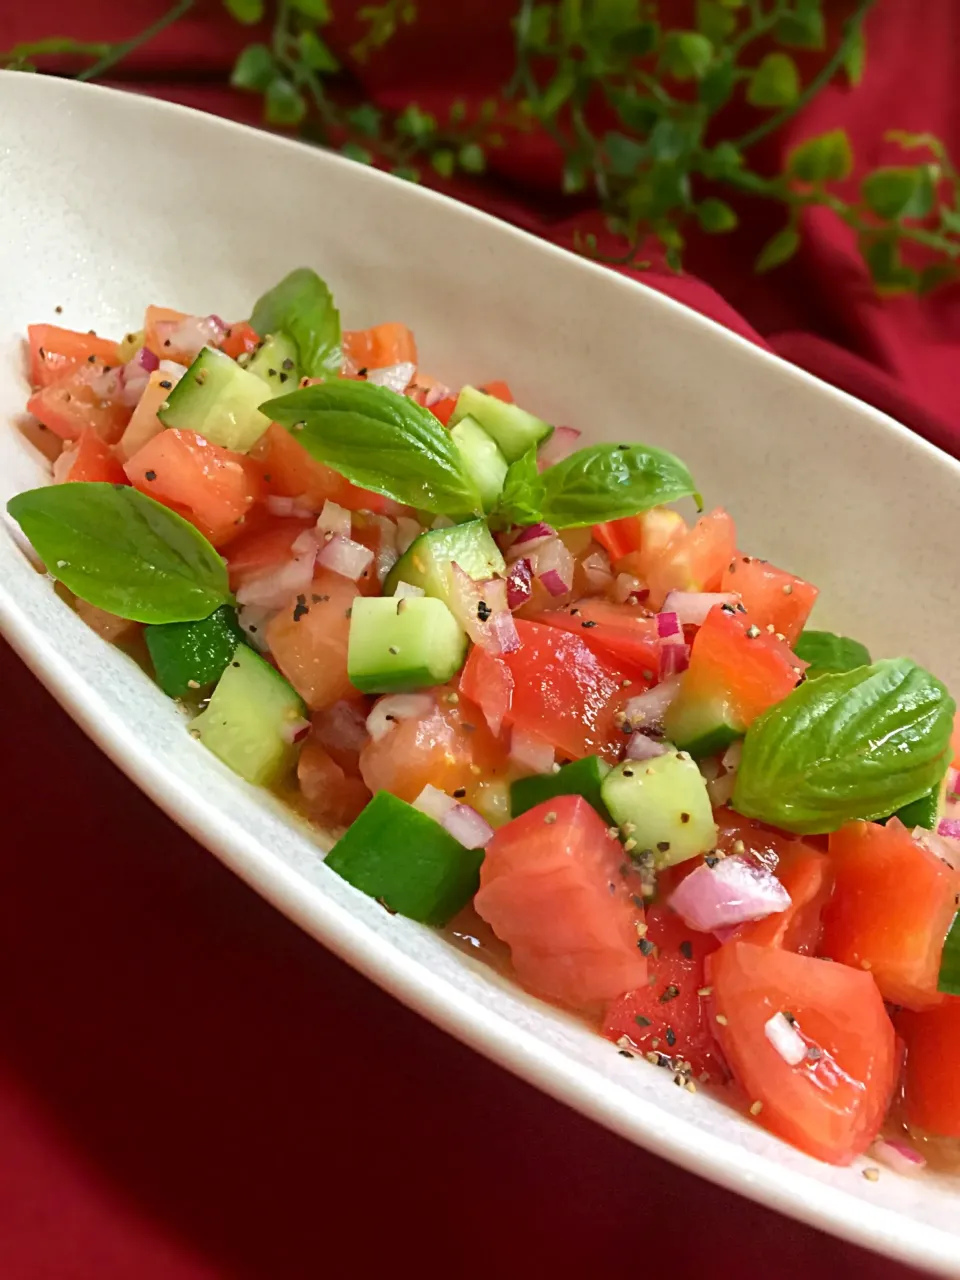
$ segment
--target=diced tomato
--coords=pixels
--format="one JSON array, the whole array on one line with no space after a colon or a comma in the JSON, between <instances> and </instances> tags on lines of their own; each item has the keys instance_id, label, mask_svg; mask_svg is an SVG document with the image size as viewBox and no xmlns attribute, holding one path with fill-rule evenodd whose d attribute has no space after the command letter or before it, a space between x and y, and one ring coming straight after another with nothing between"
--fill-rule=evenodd
<instances>
[{"instance_id":1,"label":"diced tomato","mask_svg":"<svg viewBox=\"0 0 960 1280\"><path fill-rule=\"evenodd\" d=\"M348 697L316 711L312 715L313 737L324 746L331 757L349 776L360 777L360 753L370 740L365 724L373 699L352 692Z\"/></svg>"},{"instance_id":2,"label":"diced tomato","mask_svg":"<svg viewBox=\"0 0 960 1280\"><path fill-rule=\"evenodd\" d=\"M738 553L725 569L720 585L723 592L737 592L754 621L765 630L771 624L775 632L783 635L788 643L793 644L800 635L819 593L817 588L805 580L778 568L763 560Z\"/></svg>"},{"instance_id":3,"label":"diced tomato","mask_svg":"<svg viewBox=\"0 0 960 1280\"><path fill-rule=\"evenodd\" d=\"M319 511L327 499L351 510L367 510L391 516L408 513L408 509L380 495L353 485L338 473L315 460L292 434L273 422L250 451L249 457L257 463L262 476L265 492L281 496L302 498L305 505Z\"/></svg>"},{"instance_id":4,"label":"diced tomato","mask_svg":"<svg viewBox=\"0 0 960 1280\"><path fill-rule=\"evenodd\" d=\"M371 792L386 790L409 802L414 801L426 785L430 784L449 794L462 790L465 803L475 802L478 785L505 772L506 757L505 748L492 737L479 709L462 699L452 704L447 690L439 689L430 692L434 705L424 716L400 719L382 738L370 740L360 753L360 771Z\"/></svg>"},{"instance_id":5,"label":"diced tomato","mask_svg":"<svg viewBox=\"0 0 960 1280\"><path fill-rule=\"evenodd\" d=\"M499 380L493 380L483 385L482 390L487 394L507 403L514 403L514 398L510 389L506 382Z\"/></svg>"},{"instance_id":6,"label":"diced tomato","mask_svg":"<svg viewBox=\"0 0 960 1280\"><path fill-rule=\"evenodd\" d=\"M960 1041L960 999L950 996L941 1006L920 1013L904 1012L897 1017L897 1028L906 1043L906 1059L904 1075L904 1100L906 1116L908 1122L929 1134L960 1139Z\"/></svg>"},{"instance_id":7,"label":"diced tomato","mask_svg":"<svg viewBox=\"0 0 960 1280\"><path fill-rule=\"evenodd\" d=\"M220 348L227 355L234 359L242 354L254 351L260 342L260 338L247 321L238 321L229 326Z\"/></svg>"},{"instance_id":8,"label":"diced tomato","mask_svg":"<svg viewBox=\"0 0 960 1280\"><path fill-rule=\"evenodd\" d=\"M190 351L180 349L166 336L170 328L189 318L188 314L172 309L150 305L146 310L144 324L144 345L162 359L169 359L188 365L192 363L193 356Z\"/></svg>"},{"instance_id":9,"label":"diced tomato","mask_svg":"<svg viewBox=\"0 0 960 1280\"><path fill-rule=\"evenodd\" d=\"M448 425L450 419L456 406L457 400L457 396L447 396L430 407L432 412L444 426Z\"/></svg>"},{"instance_id":10,"label":"diced tomato","mask_svg":"<svg viewBox=\"0 0 960 1280\"><path fill-rule=\"evenodd\" d=\"M127 484L127 478L112 449L90 428L86 428L81 434L76 444L70 451L72 459L65 477L57 473L58 482L103 482L117 484Z\"/></svg>"},{"instance_id":11,"label":"diced tomato","mask_svg":"<svg viewBox=\"0 0 960 1280\"><path fill-rule=\"evenodd\" d=\"M131 457L151 439L165 429L157 414L161 405L165 402L171 391L171 382L168 376L158 369L149 375L148 382L118 443L118 454L124 461Z\"/></svg>"},{"instance_id":12,"label":"diced tomato","mask_svg":"<svg viewBox=\"0 0 960 1280\"><path fill-rule=\"evenodd\" d=\"M640 516L630 516L596 525L593 529L593 536L607 552L612 562L616 562L633 553L639 553L642 543L642 525Z\"/></svg>"},{"instance_id":13,"label":"diced tomato","mask_svg":"<svg viewBox=\"0 0 960 1280\"><path fill-rule=\"evenodd\" d=\"M478 647L479 651L473 659L471 686L476 703L492 732L499 736L512 704L514 689L514 680L510 669L502 657L492 655Z\"/></svg>"},{"instance_id":14,"label":"diced tomato","mask_svg":"<svg viewBox=\"0 0 960 1280\"><path fill-rule=\"evenodd\" d=\"M510 948L515 971L521 983L535 993L577 1009L586 1009L644 985L647 978L647 963L638 946L638 928L644 918L634 871L623 872L623 852L591 805L580 796L558 796L501 827L487 847L480 875L482 884L474 899L475 910Z\"/></svg>"},{"instance_id":15,"label":"diced tomato","mask_svg":"<svg viewBox=\"0 0 960 1280\"><path fill-rule=\"evenodd\" d=\"M231 589L235 590L245 582L278 567L293 557L292 545L303 531L316 525L313 519L267 516L259 527L248 529L231 542L226 552Z\"/></svg>"},{"instance_id":16,"label":"diced tomato","mask_svg":"<svg viewBox=\"0 0 960 1280\"><path fill-rule=\"evenodd\" d=\"M821 953L841 963L870 970L885 1000L917 1010L942 1003L945 997L936 990L944 941L957 909L960 875L913 839L909 831L895 818L885 825L866 822L852 822L829 836L829 851L836 878L834 894L825 911Z\"/></svg>"},{"instance_id":17,"label":"diced tomato","mask_svg":"<svg viewBox=\"0 0 960 1280\"><path fill-rule=\"evenodd\" d=\"M349 630L349 611L357 594L356 585L341 576L325 570L315 576L310 593L306 598L307 612L298 606L298 598L293 598L266 626L266 640L270 651L280 669L311 709L319 709L356 694L347 677L347 654Z\"/></svg>"},{"instance_id":18,"label":"diced tomato","mask_svg":"<svg viewBox=\"0 0 960 1280\"><path fill-rule=\"evenodd\" d=\"M77 439L85 428L91 428L108 443L116 443L131 417L131 409L116 399L116 373L106 372L103 365L85 363L34 393L27 402L26 409L48 428L63 439Z\"/></svg>"},{"instance_id":19,"label":"diced tomato","mask_svg":"<svg viewBox=\"0 0 960 1280\"><path fill-rule=\"evenodd\" d=\"M601 598L586 598L564 608L531 615L531 621L562 628L577 635L592 649L615 660L617 664L629 669L636 677L650 683L655 679L659 669L660 655L656 618L636 606L610 602ZM635 687L634 694L642 691Z\"/></svg>"},{"instance_id":20,"label":"diced tomato","mask_svg":"<svg viewBox=\"0 0 960 1280\"><path fill-rule=\"evenodd\" d=\"M215 546L222 546L239 533L246 515L259 496L260 482L257 472L245 455L221 448L191 431L167 429L149 441L123 466L128 478L136 488L175 510L196 525Z\"/></svg>"},{"instance_id":21,"label":"diced tomato","mask_svg":"<svg viewBox=\"0 0 960 1280\"><path fill-rule=\"evenodd\" d=\"M513 678L514 692L504 721L545 738L564 756L576 758L595 753L617 760L625 739L615 723L616 714L631 695L632 674L594 652L580 637L561 629L518 619L515 623L522 643L518 649L500 656ZM460 680L460 692L477 703L481 702L484 675L483 650L473 647Z\"/></svg>"},{"instance_id":22,"label":"diced tomato","mask_svg":"<svg viewBox=\"0 0 960 1280\"><path fill-rule=\"evenodd\" d=\"M718 589L724 572L733 557L736 547L736 534L733 520L725 510L719 508L700 518L692 528L672 539L660 554L652 558L644 578L650 590L650 604L659 609L670 590L709 592Z\"/></svg>"},{"instance_id":23,"label":"diced tomato","mask_svg":"<svg viewBox=\"0 0 960 1280\"><path fill-rule=\"evenodd\" d=\"M311 819L319 823L336 827L349 825L359 814L371 798L371 794L360 778L347 775L344 770L331 756L312 732L303 743L298 762L298 779L301 791L307 803Z\"/></svg>"},{"instance_id":24,"label":"diced tomato","mask_svg":"<svg viewBox=\"0 0 960 1280\"><path fill-rule=\"evenodd\" d=\"M757 1122L816 1158L835 1164L846 1164L867 1148L877 1135L893 1094L897 1062L896 1037L876 984L868 972L787 951L735 941L708 956L706 970L717 1037L731 1071L750 1103L760 1102ZM791 1066L766 1034L766 1023L789 1012L795 1030L808 1047L805 1059Z\"/></svg>"},{"instance_id":25,"label":"diced tomato","mask_svg":"<svg viewBox=\"0 0 960 1280\"><path fill-rule=\"evenodd\" d=\"M392 322L378 325L359 331L344 331L342 335L342 347L344 355L354 370L382 368L408 362L416 366L418 358L416 344L412 331L403 324Z\"/></svg>"},{"instance_id":26,"label":"diced tomato","mask_svg":"<svg viewBox=\"0 0 960 1280\"><path fill-rule=\"evenodd\" d=\"M30 356L30 381L34 388L50 386L83 364L114 367L120 362L118 344L112 340L51 325L28 325Z\"/></svg>"},{"instance_id":27,"label":"diced tomato","mask_svg":"<svg viewBox=\"0 0 960 1280\"><path fill-rule=\"evenodd\" d=\"M602 1033L616 1043L625 1035L641 1052L656 1051L675 1061L682 1060L689 1063L691 1076L705 1083L704 1075L715 1083L723 1082L727 1075L712 1028L712 1021L704 998L699 993L705 986L704 959L719 946L714 937L690 930L676 914L663 904L657 904L646 910L646 940L655 947L646 957L651 980L616 1000L607 1008Z\"/></svg>"}]
</instances>

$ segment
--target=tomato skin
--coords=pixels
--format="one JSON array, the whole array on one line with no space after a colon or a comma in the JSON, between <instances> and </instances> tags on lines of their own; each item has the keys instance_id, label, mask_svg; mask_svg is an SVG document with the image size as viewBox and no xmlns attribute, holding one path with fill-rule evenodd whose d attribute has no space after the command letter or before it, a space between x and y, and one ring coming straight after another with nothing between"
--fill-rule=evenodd
<instances>
[{"instance_id":1,"label":"tomato skin","mask_svg":"<svg viewBox=\"0 0 960 1280\"><path fill-rule=\"evenodd\" d=\"M892 818L886 825L864 822L851 822L829 837L829 855L837 878L833 897L825 911L821 951L832 959L851 966L869 968L885 1000L916 1010L942 1004L946 997L936 990L944 941L957 909L960 875L916 842L898 820Z\"/></svg>"},{"instance_id":2,"label":"tomato skin","mask_svg":"<svg viewBox=\"0 0 960 1280\"><path fill-rule=\"evenodd\" d=\"M349 777L312 732L303 743L298 762L298 781L312 820L322 824L338 827L350 825L372 797L362 780L354 776Z\"/></svg>"},{"instance_id":3,"label":"tomato skin","mask_svg":"<svg viewBox=\"0 0 960 1280\"><path fill-rule=\"evenodd\" d=\"M956 1069L960 1058L960 998L948 996L942 1005L919 1013L904 1011L896 1017L897 1027L906 1044L906 1059L904 1073L904 1106L908 1122L929 1134L960 1139L960 1072Z\"/></svg>"},{"instance_id":4,"label":"tomato skin","mask_svg":"<svg viewBox=\"0 0 960 1280\"><path fill-rule=\"evenodd\" d=\"M120 363L118 344L112 340L51 325L28 325L28 337L30 352L30 382L35 389L50 386L84 364L113 367Z\"/></svg>"},{"instance_id":5,"label":"tomato skin","mask_svg":"<svg viewBox=\"0 0 960 1280\"><path fill-rule=\"evenodd\" d=\"M238 321L229 326L220 348L223 352L235 360L242 354L253 352L260 343L260 338L247 321Z\"/></svg>"},{"instance_id":6,"label":"tomato skin","mask_svg":"<svg viewBox=\"0 0 960 1280\"><path fill-rule=\"evenodd\" d=\"M619 561L629 554L640 551L642 544L642 524L639 516L631 516L595 525L592 530L594 539L606 550L612 562Z\"/></svg>"},{"instance_id":7,"label":"tomato skin","mask_svg":"<svg viewBox=\"0 0 960 1280\"><path fill-rule=\"evenodd\" d=\"M510 947L514 968L520 983L535 993L572 1008L587 1009L645 984L647 963L638 946L637 926L644 920L633 872L622 875L623 856L618 840L611 838L599 814L580 796L558 796L500 827L487 847L474 904L477 912Z\"/></svg>"},{"instance_id":8,"label":"tomato skin","mask_svg":"<svg viewBox=\"0 0 960 1280\"><path fill-rule=\"evenodd\" d=\"M226 553L231 589L235 590L248 580L278 567L293 557L292 545L303 531L315 527L315 519L268 516L231 542Z\"/></svg>"},{"instance_id":9,"label":"tomato skin","mask_svg":"<svg viewBox=\"0 0 960 1280\"><path fill-rule=\"evenodd\" d=\"M457 400L457 396L447 396L430 407L432 412L444 426L447 426L456 406Z\"/></svg>"},{"instance_id":10,"label":"tomato skin","mask_svg":"<svg viewBox=\"0 0 960 1280\"><path fill-rule=\"evenodd\" d=\"M537 734L553 744L561 754L575 759L596 752L610 759L618 759L626 738L616 725L615 717L633 691L631 674L591 650L580 637L558 628L518 619L515 624L522 643L519 649L499 656L512 675L514 688L503 722ZM483 697L484 651L475 646L471 651L460 680L460 692L479 705Z\"/></svg>"},{"instance_id":11,"label":"tomato skin","mask_svg":"<svg viewBox=\"0 0 960 1280\"><path fill-rule=\"evenodd\" d=\"M528 615L530 621L561 628L579 636L591 649L631 671L637 679L649 684L656 678L660 662L660 654L656 618L637 606L613 603L600 598L584 598L564 608ZM641 688L634 688L634 695L640 692Z\"/></svg>"},{"instance_id":12,"label":"tomato skin","mask_svg":"<svg viewBox=\"0 0 960 1280\"><path fill-rule=\"evenodd\" d=\"M347 653L349 630L348 612L358 592L354 583L330 571L322 571L314 577L306 613L298 609L296 596L268 622L266 629L267 645L279 668L313 711L355 695L347 675Z\"/></svg>"},{"instance_id":13,"label":"tomato skin","mask_svg":"<svg viewBox=\"0 0 960 1280\"><path fill-rule=\"evenodd\" d=\"M732 1073L749 1101L763 1103L757 1119L761 1125L814 1157L841 1166L866 1150L876 1137L893 1095L898 1059L894 1030L873 977L864 971L783 950L736 941L726 944L706 959L706 977L713 990L711 1003L718 1040ZM791 1067L768 1039L764 1029L768 1019L785 1010L791 1014L802 1037L821 1054Z\"/></svg>"},{"instance_id":14,"label":"tomato skin","mask_svg":"<svg viewBox=\"0 0 960 1280\"><path fill-rule=\"evenodd\" d=\"M650 589L650 604L659 609L670 590L709 592L719 588L723 573L731 560L736 548L735 522L723 508L717 509L699 518L693 527L672 540L661 554L654 559L645 576Z\"/></svg>"},{"instance_id":15,"label":"tomato skin","mask_svg":"<svg viewBox=\"0 0 960 1280\"><path fill-rule=\"evenodd\" d=\"M748 727L758 715L787 696L796 685L807 664L795 656L785 642L762 630L754 635L749 634L755 625L749 614L727 611L720 605L713 607L693 640L689 669L683 676L683 698L693 699L698 697L725 696L744 725Z\"/></svg>"},{"instance_id":16,"label":"tomato skin","mask_svg":"<svg viewBox=\"0 0 960 1280\"><path fill-rule=\"evenodd\" d=\"M409 362L416 366L418 361L417 348L413 333L407 326L393 321L358 331L344 331L342 335L342 348L345 359L354 370L383 368L397 364Z\"/></svg>"},{"instance_id":17,"label":"tomato skin","mask_svg":"<svg viewBox=\"0 0 960 1280\"><path fill-rule=\"evenodd\" d=\"M319 512L327 500L351 510L366 510L389 515L408 513L408 509L380 495L353 485L338 473L315 460L290 432L274 422L250 451L249 457L259 468L265 493L303 499L304 505Z\"/></svg>"},{"instance_id":18,"label":"tomato skin","mask_svg":"<svg viewBox=\"0 0 960 1280\"><path fill-rule=\"evenodd\" d=\"M102 364L84 363L34 393L27 402L26 409L50 430L65 440L77 439L85 429L91 428L108 443L113 444L119 439L131 417L131 409L103 393L103 380L105 368Z\"/></svg>"},{"instance_id":19,"label":"tomato skin","mask_svg":"<svg viewBox=\"0 0 960 1280\"><path fill-rule=\"evenodd\" d=\"M222 546L239 533L247 513L259 496L260 483L258 474L245 455L221 448L193 432L168 428L152 439L124 464L124 469L131 484L142 492L173 509L196 525L216 547Z\"/></svg>"},{"instance_id":20,"label":"tomato skin","mask_svg":"<svg viewBox=\"0 0 960 1280\"><path fill-rule=\"evenodd\" d=\"M487 394L507 403L514 403L514 398L510 388L506 382L501 380L494 380L484 384L481 389Z\"/></svg>"},{"instance_id":21,"label":"tomato skin","mask_svg":"<svg viewBox=\"0 0 960 1280\"><path fill-rule=\"evenodd\" d=\"M76 444L73 459L63 482L103 482L115 484L127 484L127 478L121 465L110 447L90 428L86 428L81 434Z\"/></svg>"},{"instance_id":22,"label":"tomato skin","mask_svg":"<svg viewBox=\"0 0 960 1280\"><path fill-rule=\"evenodd\" d=\"M737 553L724 571L720 587L723 592L738 592L744 605L757 624L765 631L769 624L791 644L796 642L819 594L818 588L803 579L776 567L763 560Z\"/></svg>"},{"instance_id":23,"label":"tomato skin","mask_svg":"<svg viewBox=\"0 0 960 1280\"><path fill-rule=\"evenodd\" d=\"M647 959L650 980L608 1005L603 1024L603 1035L616 1043L624 1035L642 1052L654 1051L689 1062L692 1076L699 1081L705 1073L713 1083L723 1083L728 1075L712 1029L713 1025L705 998L697 994L705 986L704 959L720 945L714 937L690 930L677 915L665 905L659 903L646 909L647 940L656 946ZM679 992L673 999L662 999L673 986Z\"/></svg>"}]
</instances>

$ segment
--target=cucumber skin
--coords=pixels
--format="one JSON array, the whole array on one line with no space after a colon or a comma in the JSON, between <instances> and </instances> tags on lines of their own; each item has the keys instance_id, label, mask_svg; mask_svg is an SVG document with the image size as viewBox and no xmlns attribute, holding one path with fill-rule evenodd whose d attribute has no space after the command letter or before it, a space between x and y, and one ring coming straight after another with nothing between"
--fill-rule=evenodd
<instances>
[{"instance_id":1,"label":"cucumber skin","mask_svg":"<svg viewBox=\"0 0 960 1280\"><path fill-rule=\"evenodd\" d=\"M602 782L610 768L596 756L589 756L561 767L556 773L537 775L519 779L513 782L510 789L511 817L515 818L545 801L560 795L578 794L588 801L607 825L611 825L613 820L602 798Z\"/></svg>"},{"instance_id":2,"label":"cucumber skin","mask_svg":"<svg viewBox=\"0 0 960 1280\"><path fill-rule=\"evenodd\" d=\"M157 682L167 695L174 698L184 698L207 689L221 677L239 644L246 642L246 637L239 625L233 606L223 605L207 618L196 622L147 625L144 630L144 636L154 667Z\"/></svg>"}]
</instances>

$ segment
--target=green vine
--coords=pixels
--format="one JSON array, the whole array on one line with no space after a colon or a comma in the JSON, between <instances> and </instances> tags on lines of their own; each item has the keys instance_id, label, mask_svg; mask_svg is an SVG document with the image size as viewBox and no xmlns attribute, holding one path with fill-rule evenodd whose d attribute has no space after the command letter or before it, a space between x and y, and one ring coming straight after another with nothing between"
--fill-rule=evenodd
<instances>
[{"instance_id":1,"label":"green vine","mask_svg":"<svg viewBox=\"0 0 960 1280\"><path fill-rule=\"evenodd\" d=\"M323 35L334 15L327 0L223 0L233 19L250 27L271 20L268 38L246 45L231 73L234 88L263 96L265 122L417 182L428 167L443 178L484 173L489 152L520 131L543 130L563 158L563 190L573 199L595 198L623 251L604 260L645 266L644 246L656 236L670 265L679 270L690 227L721 235L737 226L737 213L727 197L738 192L773 200L785 207L785 224L757 253L756 270L767 271L792 258L801 244L802 213L813 206L827 208L852 230L880 293L925 292L956 277L960 246L960 179L940 140L926 134L886 133L906 154L902 165L877 167L853 182L854 158L850 139L841 128L808 140L789 152L781 173L761 172L750 162L758 144L797 115L827 84L842 76L851 87L859 82L866 59L863 22L875 0L856 0L829 51L823 0L696 0L693 28L666 27L651 0L521 0L514 22L515 66L508 85L473 110L455 100L442 120L413 103L387 114L356 93L362 67L417 18L415 0L390 0L356 10L362 31L341 61ZM181 0L134 38L109 45L50 38L0 53L0 65L30 71L54 56L84 63L76 77L85 81L101 76L192 8L195 0ZM739 98L761 116L741 137L724 136L721 112ZM804 83L793 50L824 51L822 66ZM583 235L577 247L599 257L595 236Z\"/></svg>"}]
</instances>

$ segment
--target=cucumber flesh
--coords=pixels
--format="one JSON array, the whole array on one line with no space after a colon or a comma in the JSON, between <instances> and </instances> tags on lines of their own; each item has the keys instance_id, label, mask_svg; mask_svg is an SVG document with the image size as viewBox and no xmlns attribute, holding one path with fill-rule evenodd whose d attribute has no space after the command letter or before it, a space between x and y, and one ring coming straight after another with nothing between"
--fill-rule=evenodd
<instances>
[{"instance_id":1,"label":"cucumber flesh","mask_svg":"<svg viewBox=\"0 0 960 1280\"><path fill-rule=\"evenodd\" d=\"M515 461L525 453L541 444L553 431L553 426L513 404L509 404L470 386L463 386L449 421L450 428L454 427L469 415L494 439L509 463Z\"/></svg>"},{"instance_id":2,"label":"cucumber flesh","mask_svg":"<svg viewBox=\"0 0 960 1280\"><path fill-rule=\"evenodd\" d=\"M458 672L465 658L467 641L465 634L446 605L437 598L424 597L357 597L352 606L347 657L348 678L353 686L364 693L406 692L445 683Z\"/></svg>"},{"instance_id":3,"label":"cucumber flesh","mask_svg":"<svg viewBox=\"0 0 960 1280\"><path fill-rule=\"evenodd\" d=\"M603 781L610 769L608 764L596 756L588 756L563 766L557 772L521 778L513 782L510 789L511 816L515 818L543 802L560 795L575 794L583 796L597 811L608 825L612 819L602 798L601 790Z\"/></svg>"},{"instance_id":4,"label":"cucumber flesh","mask_svg":"<svg viewBox=\"0 0 960 1280\"><path fill-rule=\"evenodd\" d=\"M495 441L473 418L466 416L452 428L450 433L458 448L466 470L473 480L481 499L484 511L492 511L496 505L502 491L509 464Z\"/></svg>"},{"instance_id":5,"label":"cucumber flesh","mask_svg":"<svg viewBox=\"0 0 960 1280\"><path fill-rule=\"evenodd\" d=\"M325 865L366 894L379 900L387 909L426 924L442 926L471 900L479 885L479 872L484 850L467 850L432 818L387 792L379 791L326 857Z\"/></svg>"},{"instance_id":6,"label":"cucumber flesh","mask_svg":"<svg viewBox=\"0 0 960 1280\"><path fill-rule=\"evenodd\" d=\"M252 355L245 367L246 372L253 374L265 382L273 396L283 394L285 390L295 390L299 381L298 352L295 342L284 333L279 332L272 335L268 335Z\"/></svg>"},{"instance_id":7,"label":"cucumber flesh","mask_svg":"<svg viewBox=\"0 0 960 1280\"><path fill-rule=\"evenodd\" d=\"M601 786L602 797L611 815L627 838L625 847L636 857L651 855L657 868L673 865L716 848L717 831L705 782L692 758L687 753L671 752L645 761L625 761L607 773Z\"/></svg>"},{"instance_id":8,"label":"cucumber flesh","mask_svg":"<svg viewBox=\"0 0 960 1280\"><path fill-rule=\"evenodd\" d=\"M745 727L733 710L727 698L722 695L704 698L697 694L690 695L681 683L680 693L664 714L664 735L679 748L698 760L722 752L745 733Z\"/></svg>"},{"instance_id":9,"label":"cucumber flesh","mask_svg":"<svg viewBox=\"0 0 960 1280\"><path fill-rule=\"evenodd\" d=\"M389 573L383 584L383 595L392 595L399 581L421 588L428 596L450 603L449 565L455 561L470 578L480 581L505 573L505 562L484 520L475 520L426 532L415 540Z\"/></svg>"},{"instance_id":10,"label":"cucumber flesh","mask_svg":"<svg viewBox=\"0 0 960 1280\"><path fill-rule=\"evenodd\" d=\"M305 717L305 705L291 685L267 662L244 644L238 647L220 679L205 710L191 722L191 732L228 767L254 785L270 785L280 780L294 765L298 751L289 740L290 724Z\"/></svg>"},{"instance_id":11,"label":"cucumber flesh","mask_svg":"<svg viewBox=\"0 0 960 1280\"><path fill-rule=\"evenodd\" d=\"M196 622L148 625L143 632L159 685L169 697L182 698L208 689L220 678L245 636L238 623L235 609L225 604L208 617Z\"/></svg>"},{"instance_id":12,"label":"cucumber flesh","mask_svg":"<svg viewBox=\"0 0 960 1280\"><path fill-rule=\"evenodd\" d=\"M205 346L158 410L158 417L165 427L194 431L212 443L239 452L247 452L270 425L270 419L259 411L259 406L272 396L263 379L242 368L227 355Z\"/></svg>"}]
</instances>

